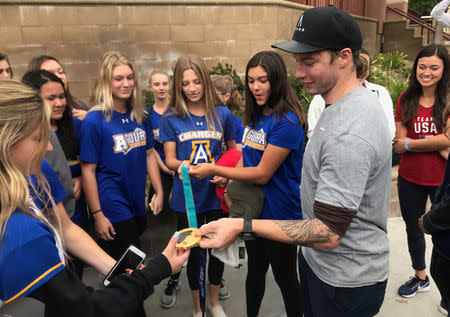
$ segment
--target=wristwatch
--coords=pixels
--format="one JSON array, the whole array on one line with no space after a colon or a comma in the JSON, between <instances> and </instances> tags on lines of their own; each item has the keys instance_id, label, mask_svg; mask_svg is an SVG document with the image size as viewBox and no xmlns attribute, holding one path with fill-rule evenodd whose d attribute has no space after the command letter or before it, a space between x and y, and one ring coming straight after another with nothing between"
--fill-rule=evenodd
<instances>
[{"instance_id":1,"label":"wristwatch","mask_svg":"<svg viewBox=\"0 0 450 317\"><path fill-rule=\"evenodd\" d=\"M256 238L256 234L252 231L252 219L250 218L244 218L243 225L243 229L239 236L243 240L252 240Z\"/></svg>"}]
</instances>

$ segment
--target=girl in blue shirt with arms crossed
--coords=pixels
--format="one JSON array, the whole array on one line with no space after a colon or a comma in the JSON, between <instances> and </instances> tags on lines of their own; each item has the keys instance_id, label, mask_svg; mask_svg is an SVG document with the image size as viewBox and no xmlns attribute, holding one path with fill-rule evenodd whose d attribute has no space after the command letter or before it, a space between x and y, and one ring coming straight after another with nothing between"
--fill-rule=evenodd
<instances>
[{"instance_id":1,"label":"girl in blue shirt with arms crossed","mask_svg":"<svg viewBox=\"0 0 450 317\"><path fill-rule=\"evenodd\" d=\"M233 120L231 113L225 106L215 106L220 103L213 87L204 62L200 57L193 55L179 57L174 70L174 78L170 106L173 112L162 117L159 137L161 142L163 140L167 166L178 173L175 176L171 204L172 209L176 211L178 220L177 227L181 229L188 227L184 195L182 183L180 178L182 165L187 166L202 163L215 163L222 153L222 142L224 141L227 148L235 148L235 138ZM217 177L203 180L192 179L191 182L197 216L198 226L221 217L222 213L215 191L215 183L221 183L225 186L226 180ZM224 268L224 264L211 255L209 259L208 273L210 285L209 300L208 306L214 317L221 317L226 316L218 300L218 294ZM201 316L198 276L200 249L195 247L191 252L187 267L187 274L194 301L194 317ZM179 274L171 277L168 284L175 292L179 287L178 280ZM176 297L172 296L172 306Z\"/></svg>"},{"instance_id":2,"label":"girl in blue shirt with arms crossed","mask_svg":"<svg viewBox=\"0 0 450 317\"><path fill-rule=\"evenodd\" d=\"M246 66L245 96L246 104L244 125L246 126L242 143L243 158L235 168L219 166L212 164L200 164L190 170L190 174L201 179L213 175L260 185L265 195L265 200L261 218L283 220L302 219L300 199L300 184L305 130L307 125L305 116L298 99L288 81L285 64L277 53L270 51L262 51L252 57ZM275 279L281 290L288 317L302 315L300 296L300 288L296 269L297 253L296 246L276 242L261 238L246 242L248 257L248 270L246 286L247 316L254 317L258 315L265 288L265 276L270 263Z\"/></svg>"}]
</instances>

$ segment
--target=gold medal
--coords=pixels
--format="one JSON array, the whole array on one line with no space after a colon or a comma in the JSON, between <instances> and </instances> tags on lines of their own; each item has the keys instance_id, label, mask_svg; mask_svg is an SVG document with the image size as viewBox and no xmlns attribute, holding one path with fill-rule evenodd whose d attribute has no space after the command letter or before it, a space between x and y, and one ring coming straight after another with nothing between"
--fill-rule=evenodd
<instances>
[{"instance_id":1,"label":"gold medal","mask_svg":"<svg viewBox=\"0 0 450 317\"><path fill-rule=\"evenodd\" d=\"M201 236L196 236L193 232L197 229L195 228L186 228L184 229L179 231L179 239L177 245L176 243L176 248L180 249L187 250L195 246L200 242Z\"/></svg>"}]
</instances>

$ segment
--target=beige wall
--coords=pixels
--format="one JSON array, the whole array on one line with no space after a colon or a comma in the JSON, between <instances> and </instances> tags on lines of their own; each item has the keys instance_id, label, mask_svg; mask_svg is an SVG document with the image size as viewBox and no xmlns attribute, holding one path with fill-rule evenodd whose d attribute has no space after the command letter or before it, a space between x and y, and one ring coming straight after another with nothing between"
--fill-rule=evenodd
<instances>
[{"instance_id":1,"label":"beige wall","mask_svg":"<svg viewBox=\"0 0 450 317\"><path fill-rule=\"evenodd\" d=\"M414 36L414 29L407 27L408 25L406 21L386 21L384 24L384 43L383 47L385 53L394 53L398 51L406 54L408 60L413 60L417 54L424 46L424 39L420 36Z\"/></svg>"},{"instance_id":2,"label":"beige wall","mask_svg":"<svg viewBox=\"0 0 450 317\"><path fill-rule=\"evenodd\" d=\"M99 58L105 51L113 49L121 50L133 60L139 75L141 86L146 84L146 78L152 68L170 69L177 57L183 54L192 53L203 56L209 68L222 62L231 63L241 75L249 58L258 51L270 49L270 45L278 41L290 39L299 16L308 7L279 0L251 0L205 1L193 0L167 1L163 0L81 1L64 0L56 1L24 1L10 0L0 2L0 36L2 43L0 50L8 54L17 78L22 76L30 59L36 55L45 54L57 57L65 65L73 95L87 101L96 73L96 64ZM366 47L374 54L377 50L377 20L357 17L363 33ZM294 67L293 58L283 53L291 71Z\"/></svg>"}]
</instances>

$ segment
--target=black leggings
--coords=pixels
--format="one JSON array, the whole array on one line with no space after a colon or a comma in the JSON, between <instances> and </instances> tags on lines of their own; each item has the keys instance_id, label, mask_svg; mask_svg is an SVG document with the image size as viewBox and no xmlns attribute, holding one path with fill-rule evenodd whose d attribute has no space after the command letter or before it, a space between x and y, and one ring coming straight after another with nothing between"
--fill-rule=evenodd
<instances>
[{"instance_id":1,"label":"black leggings","mask_svg":"<svg viewBox=\"0 0 450 317\"><path fill-rule=\"evenodd\" d=\"M425 258L425 240L423 232L420 229L418 225L418 219L425 213L428 196L433 204L438 186L425 186L412 183L399 176L398 177L398 193L401 213L406 225L408 247L412 263L413 269L418 271L426 269Z\"/></svg>"},{"instance_id":2,"label":"black leggings","mask_svg":"<svg viewBox=\"0 0 450 317\"><path fill-rule=\"evenodd\" d=\"M199 270L200 252L202 251L198 246L191 249L187 266L187 273L189 284L191 290L199 290L198 272ZM224 268L224 263L211 254L211 249L209 251L208 277L209 283L216 286L221 284ZM222 210L212 210L201 214L197 214L197 222L199 228L202 225L221 218L224 216ZM177 212L177 230L181 230L188 227L188 222L186 214ZM181 273L178 273L171 276L172 279L178 279Z\"/></svg>"},{"instance_id":3,"label":"black leggings","mask_svg":"<svg viewBox=\"0 0 450 317\"><path fill-rule=\"evenodd\" d=\"M135 245L137 248L141 248L141 243L139 237L143 232L145 228L146 221L145 220L146 216L136 216L123 222L113 223L113 225L116 235L113 236L115 240L107 241L102 239L98 239L98 243L101 248L112 257L116 260L118 260L128 246L131 244Z\"/></svg>"},{"instance_id":4,"label":"black leggings","mask_svg":"<svg viewBox=\"0 0 450 317\"><path fill-rule=\"evenodd\" d=\"M297 271L297 246L273 241L261 238L245 242L248 255L248 269L246 281L246 291L247 317L257 317L265 290L265 285L266 275L269 264L271 265L275 280L281 291L286 311L287 317L295 317L302 316L302 310L300 286Z\"/></svg>"}]
</instances>

